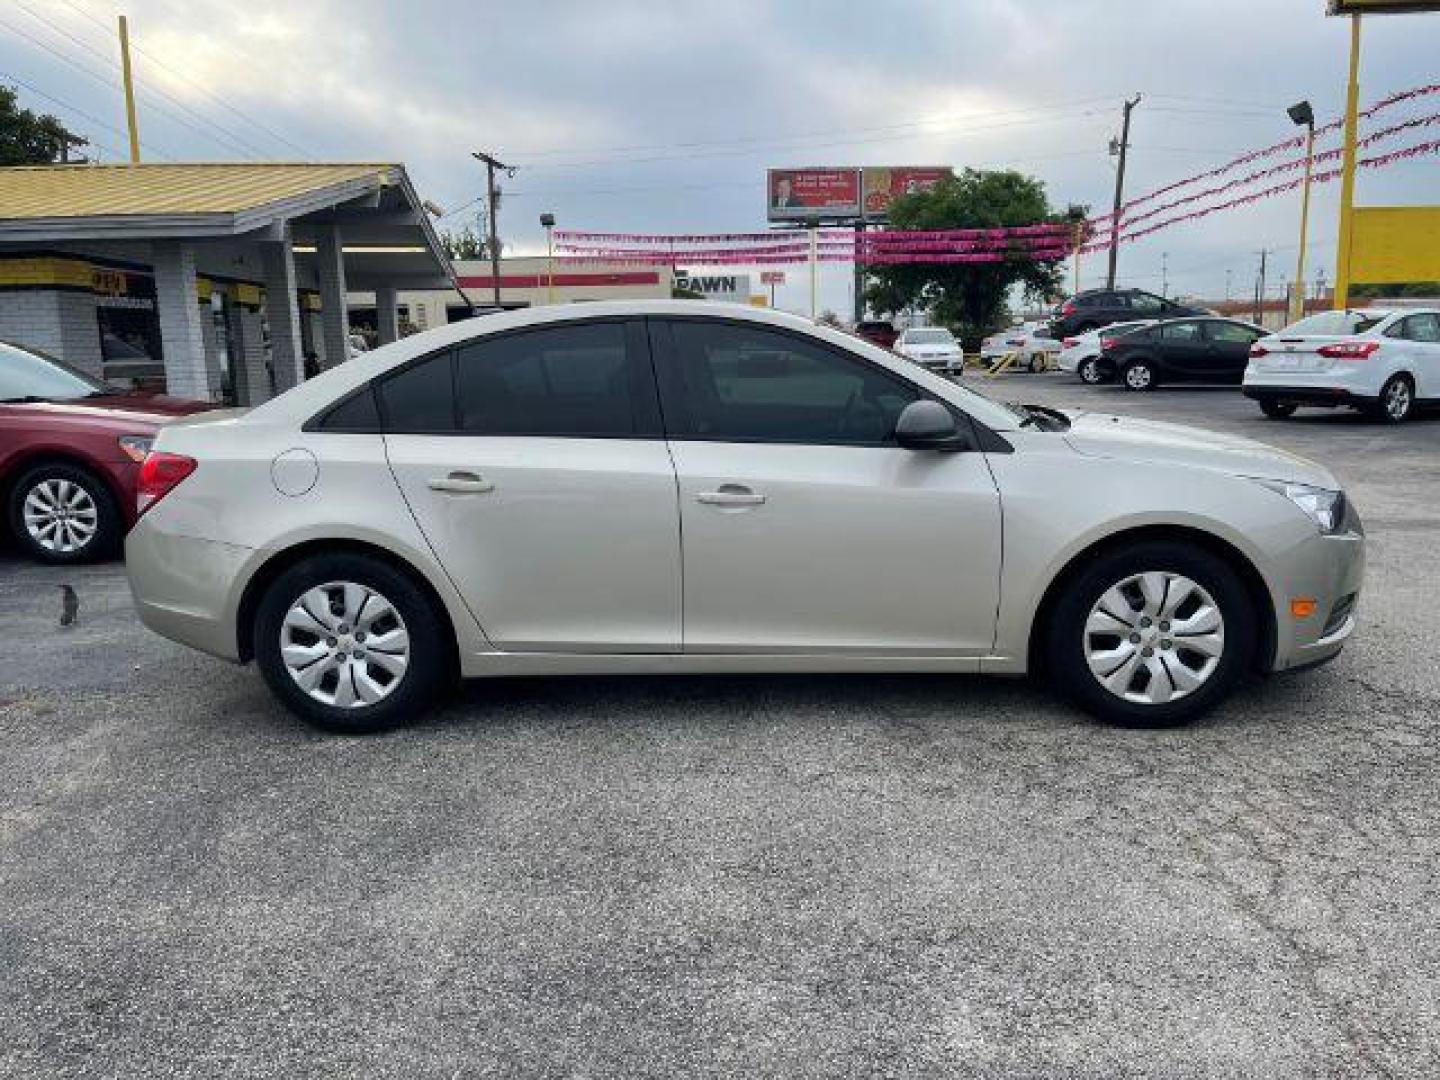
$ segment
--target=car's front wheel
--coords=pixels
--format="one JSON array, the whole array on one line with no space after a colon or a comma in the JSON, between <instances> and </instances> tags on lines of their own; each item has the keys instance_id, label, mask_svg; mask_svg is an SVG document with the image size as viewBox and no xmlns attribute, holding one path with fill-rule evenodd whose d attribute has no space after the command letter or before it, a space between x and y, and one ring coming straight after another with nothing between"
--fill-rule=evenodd
<instances>
[{"instance_id":1,"label":"car's front wheel","mask_svg":"<svg viewBox=\"0 0 1440 1080\"><path fill-rule=\"evenodd\" d=\"M1098 366L1097 357L1086 357L1078 366L1077 373L1081 381L1089 385L1097 385L1103 381L1103 376Z\"/></svg>"},{"instance_id":2,"label":"car's front wheel","mask_svg":"<svg viewBox=\"0 0 1440 1080\"><path fill-rule=\"evenodd\" d=\"M445 641L445 625L427 596L407 575L377 558L346 553L308 557L281 573L263 593L254 622L254 652L259 668L273 692L300 717L325 730L348 734L372 733L401 726L426 708L443 682L453 643Z\"/></svg>"},{"instance_id":3,"label":"car's front wheel","mask_svg":"<svg viewBox=\"0 0 1440 1080\"><path fill-rule=\"evenodd\" d=\"M1088 564L1063 590L1048 627L1047 656L1049 670L1061 690L1098 718L1129 726L1166 726L1186 722L1220 702L1234 687L1253 660L1258 636L1254 610L1239 575L1222 559L1198 546L1160 541L1138 543L1110 551Z\"/></svg>"},{"instance_id":4,"label":"car's front wheel","mask_svg":"<svg viewBox=\"0 0 1440 1080\"><path fill-rule=\"evenodd\" d=\"M12 531L23 550L40 561L61 564L79 563L107 557L116 551L124 534L124 522L114 496L104 481L87 469L59 462L40 465L24 473L10 490L9 515Z\"/></svg>"},{"instance_id":5,"label":"car's front wheel","mask_svg":"<svg viewBox=\"0 0 1440 1080\"><path fill-rule=\"evenodd\" d=\"M1129 362L1124 368L1122 374L1122 381L1126 388L1133 391L1148 391L1154 388L1158 383L1158 375L1152 362L1147 359L1141 358Z\"/></svg>"}]
</instances>

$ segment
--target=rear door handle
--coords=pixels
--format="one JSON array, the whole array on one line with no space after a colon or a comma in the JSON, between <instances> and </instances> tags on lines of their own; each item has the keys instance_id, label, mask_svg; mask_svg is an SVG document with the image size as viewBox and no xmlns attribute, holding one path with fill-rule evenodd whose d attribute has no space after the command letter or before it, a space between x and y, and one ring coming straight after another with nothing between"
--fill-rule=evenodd
<instances>
[{"instance_id":1,"label":"rear door handle","mask_svg":"<svg viewBox=\"0 0 1440 1080\"><path fill-rule=\"evenodd\" d=\"M761 505L766 502L766 496L755 492L742 485L724 484L714 491L701 491L696 496L696 500L703 504L724 507L741 507Z\"/></svg>"},{"instance_id":2,"label":"rear door handle","mask_svg":"<svg viewBox=\"0 0 1440 1080\"><path fill-rule=\"evenodd\" d=\"M431 478L426 484L433 491L460 494L488 493L494 490L494 484L473 473L465 471L453 471L444 477Z\"/></svg>"}]
</instances>

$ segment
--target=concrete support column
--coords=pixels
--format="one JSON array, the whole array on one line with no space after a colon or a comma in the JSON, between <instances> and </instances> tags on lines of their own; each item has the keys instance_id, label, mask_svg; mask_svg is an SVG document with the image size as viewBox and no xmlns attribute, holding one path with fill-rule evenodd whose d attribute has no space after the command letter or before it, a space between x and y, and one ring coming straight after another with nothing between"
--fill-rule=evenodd
<instances>
[{"instance_id":1,"label":"concrete support column","mask_svg":"<svg viewBox=\"0 0 1440 1080\"><path fill-rule=\"evenodd\" d=\"M232 316L239 330L240 356L232 358L235 376L237 403L244 406L256 406L273 397L278 388L274 384L278 381L267 366L267 356L264 344L263 321L259 308L237 305Z\"/></svg>"},{"instance_id":2,"label":"concrete support column","mask_svg":"<svg viewBox=\"0 0 1440 1080\"><path fill-rule=\"evenodd\" d=\"M397 290L393 287L383 287L375 289L378 337L378 344L383 346L399 339L399 314Z\"/></svg>"},{"instance_id":3,"label":"concrete support column","mask_svg":"<svg viewBox=\"0 0 1440 1080\"><path fill-rule=\"evenodd\" d=\"M276 392L283 392L304 380L303 353L297 295L297 284L291 239L287 236L284 240L267 242L262 245L265 277L265 310L269 328Z\"/></svg>"},{"instance_id":4,"label":"concrete support column","mask_svg":"<svg viewBox=\"0 0 1440 1080\"><path fill-rule=\"evenodd\" d=\"M348 316L346 305L346 282L340 231L336 224L321 225L316 239L318 279L322 306L322 336L327 364L332 366L347 359Z\"/></svg>"},{"instance_id":5,"label":"concrete support column","mask_svg":"<svg viewBox=\"0 0 1440 1080\"><path fill-rule=\"evenodd\" d=\"M219 387L213 384L206 363L201 313L197 292L195 251L193 245L176 241L156 241L153 246L153 270L157 309L168 393L175 396L207 401L217 400Z\"/></svg>"}]
</instances>

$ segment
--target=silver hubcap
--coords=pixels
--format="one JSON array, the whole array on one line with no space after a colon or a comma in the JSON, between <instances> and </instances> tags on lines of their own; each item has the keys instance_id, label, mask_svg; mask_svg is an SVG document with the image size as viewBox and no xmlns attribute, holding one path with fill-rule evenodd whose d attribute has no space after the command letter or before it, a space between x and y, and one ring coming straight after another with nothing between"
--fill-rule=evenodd
<instances>
[{"instance_id":1,"label":"silver hubcap","mask_svg":"<svg viewBox=\"0 0 1440 1080\"><path fill-rule=\"evenodd\" d=\"M1149 368L1143 365L1137 365L1128 369L1126 375L1127 384L1136 389L1143 389L1149 386L1152 377Z\"/></svg>"},{"instance_id":2,"label":"silver hubcap","mask_svg":"<svg viewBox=\"0 0 1440 1080\"><path fill-rule=\"evenodd\" d=\"M1393 419L1403 419L1408 412L1410 403L1410 392L1408 384L1404 381L1397 379L1386 392L1385 401L1385 406L1388 413Z\"/></svg>"},{"instance_id":3,"label":"silver hubcap","mask_svg":"<svg viewBox=\"0 0 1440 1080\"><path fill-rule=\"evenodd\" d=\"M398 612L384 596L365 586L350 582L332 582L313 588L298 597L286 614L280 633L281 656L293 680L312 698L325 705L343 708L357 708L375 704L393 693L403 681L411 651L407 629Z\"/></svg>"},{"instance_id":4,"label":"silver hubcap","mask_svg":"<svg viewBox=\"0 0 1440 1080\"><path fill-rule=\"evenodd\" d=\"M94 499L84 487L72 481L58 478L42 481L29 490L24 502L22 512L25 527L32 540L45 550L65 554L77 552L92 542L98 530L98 512Z\"/></svg>"},{"instance_id":5,"label":"silver hubcap","mask_svg":"<svg viewBox=\"0 0 1440 1080\"><path fill-rule=\"evenodd\" d=\"M1185 697L1202 687L1214 674L1224 650L1224 619L1218 606L1207 591L1186 576L1154 570L1128 577L1107 590L1093 607L1084 626L1083 642L1087 663L1093 675L1109 692L1127 701L1145 705L1159 705Z\"/></svg>"}]
</instances>

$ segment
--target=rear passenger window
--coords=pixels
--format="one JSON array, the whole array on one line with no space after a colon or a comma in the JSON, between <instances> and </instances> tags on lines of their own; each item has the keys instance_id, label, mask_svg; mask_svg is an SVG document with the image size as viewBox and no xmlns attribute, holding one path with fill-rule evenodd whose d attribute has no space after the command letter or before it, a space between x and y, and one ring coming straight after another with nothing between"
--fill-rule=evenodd
<instances>
[{"instance_id":1,"label":"rear passenger window","mask_svg":"<svg viewBox=\"0 0 1440 1080\"><path fill-rule=\"evenodd\" d=\"M1166 342L1185 343L1198 341L1201 335L1201 324L1193 322L1165 324L1161 328L1161 336Z\"/></svg>"},{"instance_id":2,"label":"rear passenger window","mask_svg":"<svg viewBox=\"0 0 1440 1080\"><path fill-rule=\"evenodd\" d=\"M448 351L427 358L377 383L386 431L408 433L448 432L454 430L454 390L452 376L451 355Z\"/></svg>"},{"instance_id":3,"label":"rear passenger window","mask_svg":"<svg viewBox=\"0 0 1440 1080\"><path fill-rule=\"evenodd\" d=\"M330 410L319 425L322 430L338 432L372 432L380 430L380 423L372 386L366 385Z\"/></svg>"},{"instance_id":4,"label":"rear passenger window","mask_svg":"<svg viewBox=\"0 0 1440 1080\"><path fill-rule=\"evenodd\" d=\"M597 322L554 326L472 342L457 349L457 378L461 429L469 434L598 437L633 435L639 430L635 407L636 394L626 347L626 330L620 322Z\"/></svg>"}]
</instances>

